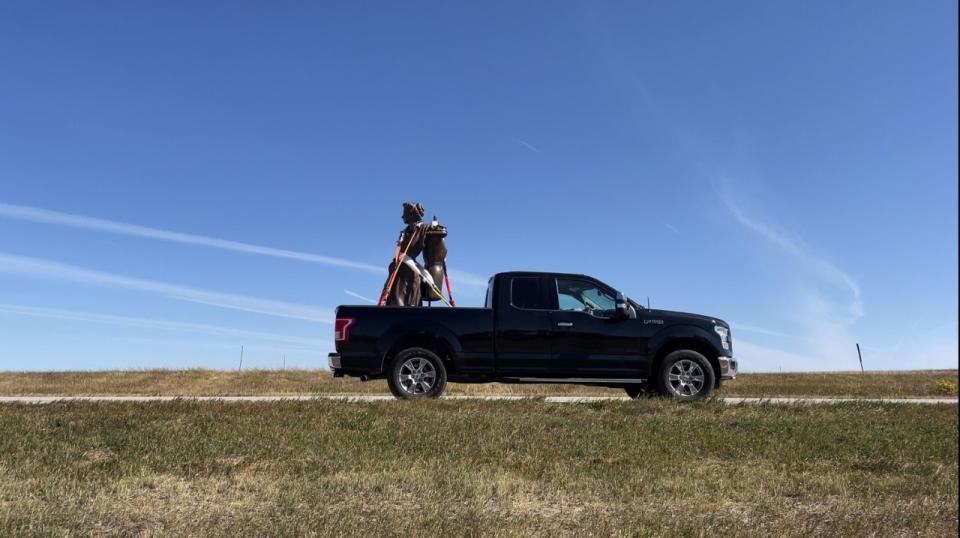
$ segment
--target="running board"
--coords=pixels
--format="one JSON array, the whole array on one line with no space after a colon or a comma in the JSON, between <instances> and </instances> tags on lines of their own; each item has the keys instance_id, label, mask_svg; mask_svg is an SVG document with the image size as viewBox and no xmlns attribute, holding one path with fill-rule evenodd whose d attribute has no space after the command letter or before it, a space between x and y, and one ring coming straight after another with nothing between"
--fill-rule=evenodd
<instances>
[{"instance_id":1,"label":"running board","mask_svg":"<svg viewBox=\"0 0 960 538\"><path fill-rule=\"evenodd\" d=\"M594 378L549 378L527 377L505 377L504 380L544 383L571 384L641 384L646 382L646 379L632 379L618 378L614 379Z\"/></svg>"}]
</instances>

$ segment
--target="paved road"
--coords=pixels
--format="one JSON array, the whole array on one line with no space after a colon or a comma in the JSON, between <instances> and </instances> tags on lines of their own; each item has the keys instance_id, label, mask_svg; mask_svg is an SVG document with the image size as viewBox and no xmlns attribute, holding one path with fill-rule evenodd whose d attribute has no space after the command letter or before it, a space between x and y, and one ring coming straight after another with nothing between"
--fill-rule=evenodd
<instances>
[{"instance_id":1,"label":"paved road","mask_svg":"<svg viewBox=\"0 0 960 538\"><path fill-rule=\"evenodd\" d=\"M395 400L391 395L304 395L300 396L84 396L0 396L0 403L47 404L57 402L166 402L178 400L194 401L251 402L303 401L375 402ZM731 405L746 404L832 404L848 402L863 402L896 404L958 405L958 399L929 399L907 398L886 399L868 398L790 398L786 397L758 398L724 397L719 400ZM588 396L544 396L476 395L474 396L446 396L441 399L448 400L475 400L512 401L530 399L540 399L549 403L586 403L602 401L628 401L628 397Z\"/></svg>"}]
</instances>

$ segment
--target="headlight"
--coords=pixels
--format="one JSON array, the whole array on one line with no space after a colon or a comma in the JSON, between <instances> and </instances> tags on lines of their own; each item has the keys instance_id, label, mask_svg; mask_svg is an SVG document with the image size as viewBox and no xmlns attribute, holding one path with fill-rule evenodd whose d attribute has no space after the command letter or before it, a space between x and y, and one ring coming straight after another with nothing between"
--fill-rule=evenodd
<instances>
[{"instance_id":1,"label":"headlight","mask_svg":"<svg viewBox=\"0 0 960 538\"><path fill-rule=\"evenodd\" d=\"M730 346L729 329L726 327L718 325L715 325L714 329L716 333L720 336L721 343L724 350L729 350Z\"/></svg>"}]
</instances>

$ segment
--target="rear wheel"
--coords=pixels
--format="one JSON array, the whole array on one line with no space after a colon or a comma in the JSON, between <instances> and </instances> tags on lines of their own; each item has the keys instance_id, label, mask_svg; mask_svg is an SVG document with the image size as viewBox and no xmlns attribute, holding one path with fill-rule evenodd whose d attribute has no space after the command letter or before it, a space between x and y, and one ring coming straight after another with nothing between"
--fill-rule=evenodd
<instances>
[{"instance_id":1,"label":"rear wheel","mask_svg":"<svg viewBox=\"0 0 960 538\"><path fill-rule=\"evenodd\" d=\"M692 401L707 398L715 385L715 372L707 359L701 354L692 350L677 350L667 355L662 362L658 377L658 388L660 393L680 401Z\"/></svg>"},{"instance_id":2,"label":"rear wheel","mask_svg":"<svg viewBox=\"0 0 960 538\"><path fill-rule=\"evenodd\" d=\"M388 382L391 393L396 397L402 399L415 399L434 398L440 396L445 388L447 377L446 369L441 359L433 352L424 348L409 348L399 352L392 362Z\"/></svg>"}]
</instances>

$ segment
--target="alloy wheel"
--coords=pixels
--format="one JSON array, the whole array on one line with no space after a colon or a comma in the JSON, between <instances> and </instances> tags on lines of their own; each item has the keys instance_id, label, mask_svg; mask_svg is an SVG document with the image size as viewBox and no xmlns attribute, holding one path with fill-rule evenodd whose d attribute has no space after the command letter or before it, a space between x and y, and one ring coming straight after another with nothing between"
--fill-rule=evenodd
<instances>
[{"instance_id":1,"label":"alloy wheel","mask_svg":"<svg viewBox=\"0 0 960 538\"><path fill-rule=\"evenodd\" d=\"M700 393L704 386L705 380L705 375L703 370L699 364L695 361L687 359L681 359L673 364L670 369L668 375L668 380L670 388L674 393L680 396L693 396Z\"/></svg>"},{"instance_id":2,"label":"alloy wheel","mask_svg":"<svg viewBox=\"0 0 960 538\"><path fill-rule=\"evenodd\" d=\"M405 361L401 366L398 372L398 384L404 391L410 394L424 394L432 389L436 381L437 376L435 366L428 360L421 357L414 357Z\"/></svg>"}]
</instances>

